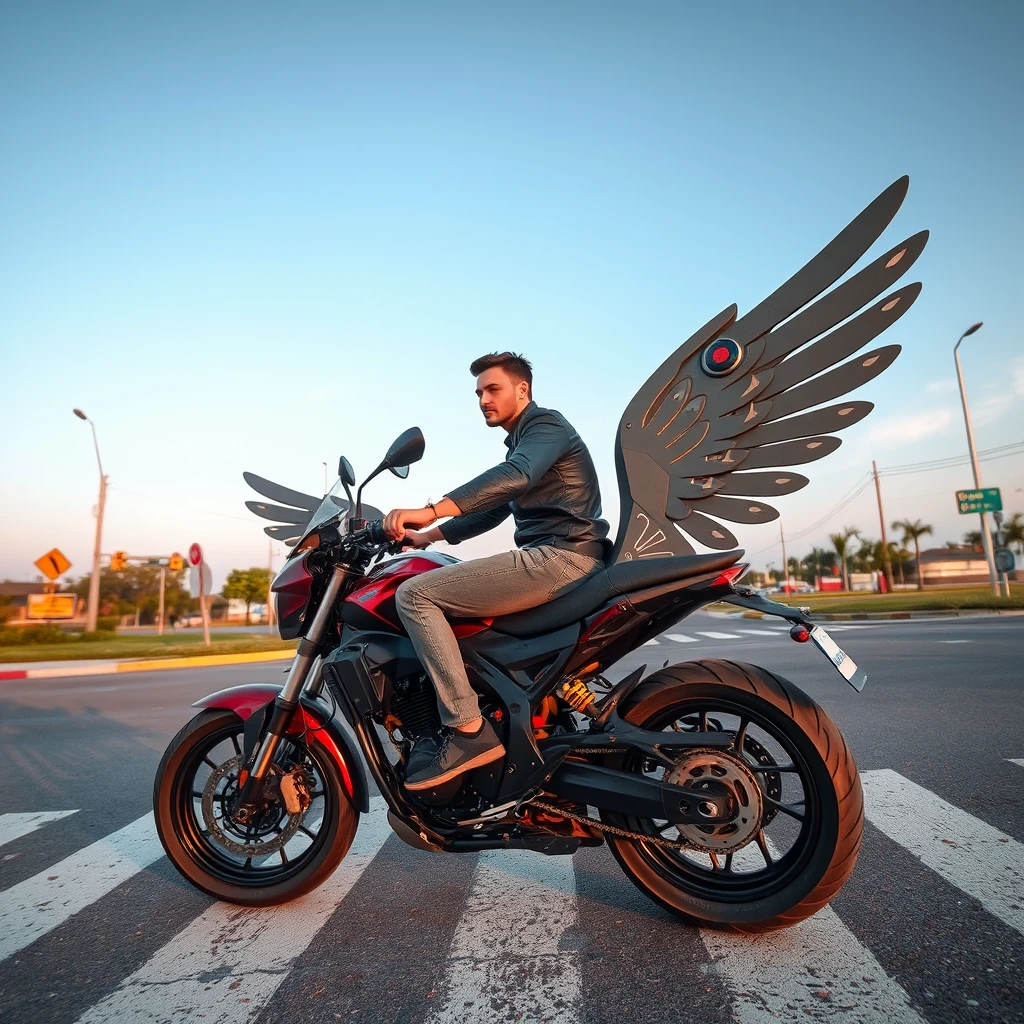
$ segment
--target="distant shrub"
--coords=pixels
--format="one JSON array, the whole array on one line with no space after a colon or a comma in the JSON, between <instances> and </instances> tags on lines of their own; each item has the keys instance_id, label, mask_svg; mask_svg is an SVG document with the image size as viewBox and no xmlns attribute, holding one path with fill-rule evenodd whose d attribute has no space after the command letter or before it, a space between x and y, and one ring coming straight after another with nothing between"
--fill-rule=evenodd
<instances>
[{"instance_id":1,"label":"distant shrub","mask_svg":"<svg viewBox=\"0 0 1024 1024\"><path fill-rule=\"evenodd\" d=\"M96 632L114 633L120 620L118 616L101 616L97 618L96 628Z\"/></svg>"},{"instance_id":2,"label":"distant shrub","mask_svg":"<svg viewBox=\"0 0 1024 1024\"><path fill-rule=\"evenodd\" d=\"M12 628L0 628L0 646L15 646L58 643L68 641L72 637L63 631L58 625L42 625Z\"/></svg>"}]
</instances>

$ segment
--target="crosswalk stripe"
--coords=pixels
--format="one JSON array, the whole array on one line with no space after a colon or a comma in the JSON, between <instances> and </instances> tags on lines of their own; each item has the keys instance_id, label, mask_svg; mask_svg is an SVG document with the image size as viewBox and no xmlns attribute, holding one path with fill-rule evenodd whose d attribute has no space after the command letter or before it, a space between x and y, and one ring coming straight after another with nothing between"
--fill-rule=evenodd
<instances>
[{"instance_id":1,"label":"crosswalk stripe","mask_svg":"<svg viewBox=\"0 0 1024 1024\"><path fill-rule=\"evenodd\" d=\"M429 1019L429 1024L491 1024L494 1020L521 1019L556 1024L578 1024L582 989L582 971L578 949L560 949L561 937L577 926L578 916L574 867L571 857L547 857L540 853L500 851L481 855L470 894L449 951L445 1001Z\"/></svg>"},{"instance_id":2,"label":"crosswalk stripe","mask_svg":"<svg viewBox=\"0 0 1024 1024\"><path fill-rule=\"evenodd\" d=\"M14 812L0 815L0 847L36 830L44 825L71 815L78 812L74 810L65 810L63 811L24 812Z\"/></svg>"},{"instance_id":3,"label":"crosswalk stripe","mask_svg":"<svg viewBox=\"0 0 1024 1024\"><path fill-rule=\"evenodd\" d=\"M925 1024L924 1019L911 1007L908 993L888 975L870 951L863 946L833 910L827 907L794 927L764 935L745 936L711 929L701 929L701 936L713 959L713 969L722 977L732 996L732 1019L739 1024L776 1024L780 1020L793 1021L809 1017L863 1021L883 1020L897 1024Z\"/></svg>"},{"instance_id":4,"label":"crosswalk stripe","mask_svg":"<svg viewBox=\"0 0 1024 1024\"><path fill-rule=\"evenodd\" d=\"M775 638L779 637L780 635L777 631L762 629L740 629L737 631L743 634L765 636L769 636Z\"/></svg>"},{"instance_id":5,"label":"crosswalk stripe","mask_svg":"<svg viewBox=\"0 0 1024 1024\"><path fill-rule=\"evenodd\" d=\"M914 855L948 882L975 899L990 913L1020 932L1024 929L1024 845L890 769L861 772L867 820Z\"/></svg>"},{"instance_id":6,"label":"crosswalk stripe","mask_svg":"<svg viewBox=\"0 0 1024 1024\"><path fill-rule=\"evenodd\" d=\"M203 1019L223 1024L241 1024L254 1018L271 998L291 968L370 863L391 832L379 801L369 815L362 817L353 845L336 872L321 886L293 903L262 909L250 909L217 902L173 938L113 992L79 1017L79 1024L112 1024L119 1021L176 1023Z\"/></svg>"},{"instance_id":7,"label":"crosswalk stripe","mask_svg":"<svg viewBox=\"0 0 1024 1024\"><path fill-rule=\"evenodd\" d=\"M666 634L666 638L677 643L686 643L699 642L696 638L681 634Z\"/></svg>"},{"instance_id":8,"label":"crosswalk stripe","mask_svg":"<svg viewBox=\"0 0 1024 1024\"><path fill-rule=\"evenodd\" d=\"M738 634L709 631L697 631L698 635L717 640L732 639L739 639Z\"/></svg>"},{"instance_id":9,"label":"crosswalk stripe","mask_svg":"<svg viewBox=\"0 0 1024 1024\"><path fill-rule=\"evenodd\" d=\"M153 815L149 813L110 835L78 851L51 867L0 893L0 962L50 931L162 856L163 850L155 831Z\"/></svg>"}]
</instances>

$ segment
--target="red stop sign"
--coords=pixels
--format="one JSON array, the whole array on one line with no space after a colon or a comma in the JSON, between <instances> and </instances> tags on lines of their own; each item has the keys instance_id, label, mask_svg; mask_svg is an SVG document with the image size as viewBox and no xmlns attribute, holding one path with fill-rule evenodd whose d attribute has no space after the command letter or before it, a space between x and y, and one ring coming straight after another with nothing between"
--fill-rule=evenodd
<instances>
[{"instance_id":1,"label":"red stop sign","mask_svg":"<svg viewBox=\"0 0 1024 1024\"><path fill-rule=\"evenodd\" d=\"M190 546L189 553L189 560L191 565L196 566L200 565L203 560L203 555L201 547L198 543L194 543Z\"/></svg>"}]
</instances>

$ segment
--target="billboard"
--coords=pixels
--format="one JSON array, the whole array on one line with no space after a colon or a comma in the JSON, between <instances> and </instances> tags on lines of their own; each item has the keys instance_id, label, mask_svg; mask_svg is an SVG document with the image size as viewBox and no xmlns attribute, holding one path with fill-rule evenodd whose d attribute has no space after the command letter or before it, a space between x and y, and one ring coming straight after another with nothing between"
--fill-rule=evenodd
<instances>
[{"instance_id":1,"label":"billboard","mask_svg":"<svg viewBox=\"0 0 1024 1024\"><path fill-rule=\"evenodd\" d=\"M27 595L27 619L71 619L75 616L77 601L77 595L68 593Z\"/></svg>"}]
</instances>

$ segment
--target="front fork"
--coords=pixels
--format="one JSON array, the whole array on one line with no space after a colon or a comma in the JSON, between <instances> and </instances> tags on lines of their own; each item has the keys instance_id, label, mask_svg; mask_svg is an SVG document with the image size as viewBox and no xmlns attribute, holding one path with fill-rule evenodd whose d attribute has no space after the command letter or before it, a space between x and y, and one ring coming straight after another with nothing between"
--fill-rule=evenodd
<instances>
[{"instance_id":1,"label":"front fork","mask_svg":"<svg viewBox=\"0 0 1024 1024\"><path fill-rule=\"evenodd\" d=\"M346 569L340 566L335 568L305 637L299 640L296 654L283 689L276 699L265 733L245 766L244 779L231 817L240 824L246 824L256 812L268 771L291 718L297 707L331 615L348 573Z\"/></svg>"}]
</instances>

